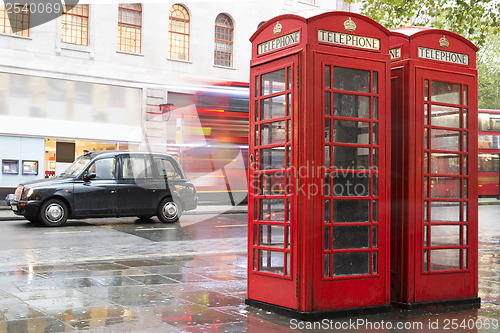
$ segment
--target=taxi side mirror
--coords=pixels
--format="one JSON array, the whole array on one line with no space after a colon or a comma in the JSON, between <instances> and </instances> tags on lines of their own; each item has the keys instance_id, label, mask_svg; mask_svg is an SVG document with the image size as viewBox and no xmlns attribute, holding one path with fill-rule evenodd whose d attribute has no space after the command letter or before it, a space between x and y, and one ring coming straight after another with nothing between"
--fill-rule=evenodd
<instances>
[{"instance_id":1,"label":"taxi side mirror","mask_svg":"<svg viewBox=\"0 0 500 333\"><path fill-rule=\"evenodd\" d=\"M89 181L96 178L96 173L88 173L90 174L86 174L83 179L85 180L83 181Z\"/></svg>"}]
</instances>

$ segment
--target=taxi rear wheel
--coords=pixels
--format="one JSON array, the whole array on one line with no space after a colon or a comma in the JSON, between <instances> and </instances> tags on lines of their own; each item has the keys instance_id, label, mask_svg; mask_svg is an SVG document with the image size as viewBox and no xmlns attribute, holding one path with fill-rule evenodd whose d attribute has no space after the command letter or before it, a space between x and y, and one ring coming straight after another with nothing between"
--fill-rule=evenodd
<instances>
[{"instance_id":1,"label":"taxi rear wheel","mask_svg":"<svg viewBox=\"0 0 500 333\"><path fill-rule=\"evenodd\" d=\"M182 207L180 203L176 202L172 199L167 198L163 200L160 204L158 208L157 216L160 221L164 223L173 223L178 221L181 215L182 211Z\"/></svg>"},{"instance_id":2,"label":"taxi rear wheel","mask_svg":"<svg viewBox=\"0 0 500 333\"><path fill-rule=\"evenodd\" d=\"M43 203L40 208L38 217L41 223L46 226L53 227L63 226L66 222L68 217L68 209L65 203L58 199L50 199Z\"/></svg>"}]
</instances>

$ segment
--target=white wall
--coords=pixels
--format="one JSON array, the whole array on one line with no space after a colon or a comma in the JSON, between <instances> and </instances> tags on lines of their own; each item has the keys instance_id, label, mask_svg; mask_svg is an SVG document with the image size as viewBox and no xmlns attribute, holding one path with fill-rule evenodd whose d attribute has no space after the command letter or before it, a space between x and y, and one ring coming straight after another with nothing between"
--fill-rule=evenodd
<instances>
[{"instance_id":1,"label":"white wall","mask_svg":"<svg viewBox=\"0 0 500 333\"><path fill-rule=\"evenodd\" d=\"M248 81L250 49L251 45L248 40L256 29L259 23L281 13L282 9L281 1L220 1L216 2L198 1L185 1L181 3L189 10L191 17L191 29L190 62L168 60L168 18L170 6L178 2L170 1L153 3L149 2L143 3L142 55L117 52L117 26L118 4L90 4L90 22L89 47L80 47L60 42L60 18L30 29L30 36L26 38L0 35L0 49L2 49L2 61L0 71L21 72L28 70L45 71L57 77L70 79L87 78L110 83L114 80L121 80L133 83L151 83L155 84L174 83L187 78ZM214 25L216 16L220 13L225 13L234 19L234 65L232 69L215 67L213 62Z\"/></svg>"},{"instance_id":2,"label":"white wall","mask_svg":"<svg viewBox=\"0 0 500 333\"><path fill-rule=\"evenodd\" d=\"M302 0L230 0L210 1L206 0L166 1L141 1L143 8L142 50L140 55L117 52L117 22L119 1L80 1L80 3L90 3L89 34L89 46L82 47L60 42L61 17L37 27L31 28L29 37L14 37L10 35L0 35L0 48L2 52L0 71L25 73L32 71L39 72L38 75L76 80L83 79L101 83L116 84L180 84L189 79L248 81L249 65L251 46L249 39L256 29L259 23L281 14L302 11L310 9L335 9L336 1L328 0L316 0L316 4L312 5ZM171 6L177 3L184 5L189 10L191 25L190 60L186 61L168 60L168 17ZM214 65L214 27L216 16L224 12L234 20L234 64L232 68L221 68Z\"/></svg>"}]
</instances>

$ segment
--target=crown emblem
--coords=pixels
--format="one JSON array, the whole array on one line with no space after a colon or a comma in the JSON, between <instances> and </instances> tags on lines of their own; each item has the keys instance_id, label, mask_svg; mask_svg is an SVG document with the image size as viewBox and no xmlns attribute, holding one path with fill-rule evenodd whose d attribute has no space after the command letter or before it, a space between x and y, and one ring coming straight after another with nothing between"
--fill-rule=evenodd
<instances>
[{"instance_id":1,"label":"crown emblem","mask_svg":"<svg viewBox=\"0 0 500 333\"><path fill-rule=\"evenodd\" d=\"M439 41L439 45L444 48L448 48L449 46L449 42L444 35Z\"/></svg>"},{"instance_id":2,"label":"crown emblem","mask_svg":"<svg viewBox=\"0 0 500 333\"><path fill-rule=\"evenodd\" d=\"M349 16L349 19L344 22L344 26L345 30L350 31L355 31L356 29L356 25L354 21L353 22Z\"/></svg>"},{"instance_id":3,"label":"crown emblem","mask_svg":"<svg viewBox=\"0 0 500 333\"><path fill-rule=\"evenodd\" d=\"M282 31L282 26L279 22L279 20L274 27L273 31L274 35L277 35L281 33Z\"/></svg>"}]
</instances>

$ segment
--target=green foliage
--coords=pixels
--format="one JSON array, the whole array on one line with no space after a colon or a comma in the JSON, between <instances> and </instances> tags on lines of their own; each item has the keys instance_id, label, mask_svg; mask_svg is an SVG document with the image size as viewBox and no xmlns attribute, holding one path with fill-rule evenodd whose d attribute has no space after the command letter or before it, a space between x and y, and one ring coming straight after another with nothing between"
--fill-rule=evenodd
<instances>
[{"instance_id":1,"label":"green foliage","mask_svg":"<svg viewBox=\"0 0 500 333\"><path fill-rule=\"evenodd\" d=\"M388 28L392 28L410 25L425 26L438 28L452 31L461 35L470 40L480 47L486 42L486 38L489 33L496 33L500 32L500 2L496 0L420 0L413 1L392 0L359 0L363 7L362 13L380 23ZM355 2L355 0L351 0L348 2Z\"/></svg>"},{"instance_id":2,"label":"green foliage","mask_svg":"<svg viewBox=\"0 0 500 333\"><path fill-rule=\"evenodd\" d=\"M486 42L477 54L478 84L478 104L479 108L490 109L500 109L500 36L493 34L489 34L486 39Z\"/></svg>"},{"instance_id":3,"label":"green foliage","mask_svg":"<svg viewBox=\"0 0 500 333\"><path fill-rule=\"evenodd\" d=\"M478 63L478 75L480 79L478 81L478 107L482 109L500 109L500 72L498 67L493 71L488 67L481 63Z\"/></svg>"},{"instance_id":4,"label":"green foliage","mask_svg":"<svg viewBox=\"0 0 500 333\"><path fill-rule=\"evenodd\" d=\"M393 0L346 0L350 2L358 2L362 4L362 13L380 23L389 29L404 26L425 26L448 30L463 36L471 41L480 48L477 55L478 83L478 108L495 109L500 109L500 36L500 0L417 0L413 1Z\"/></svg>"}]
</instances>

